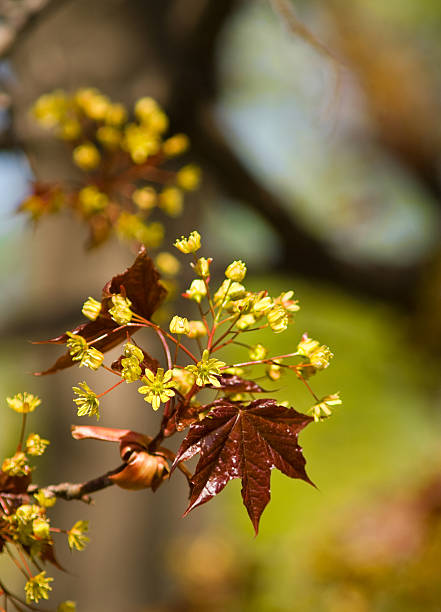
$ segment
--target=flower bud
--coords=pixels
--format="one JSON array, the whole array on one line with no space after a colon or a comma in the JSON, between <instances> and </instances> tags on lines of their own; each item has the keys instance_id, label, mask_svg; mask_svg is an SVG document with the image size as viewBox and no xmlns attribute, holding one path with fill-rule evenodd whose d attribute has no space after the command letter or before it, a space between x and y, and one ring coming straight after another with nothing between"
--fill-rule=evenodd
<instances>
[{"instance_id":1,"label":"flower bud","mask_svg":"<svg viewBox=\"0 0 441 612\"><path fill-rule=\"evenodd\" d=\"M144 188L137 189L133 192L132 197L133 202L142 210L151 210L156 204L157 198L157 194L155 190L151 187L142 187Z\"/></svg>"},{"instance_id":2,"label":"flower bud","mask_svg":"<svg viewBox=\"0 0 441 612\"><path fill-rule=\"evenodd\" d=\"M303 334L303 335L301 340L297 347L297 352L302 356L309 358L312 353L318 348L320 344L319 342L308 337L307 333Z\"/></svg>"},{"instance_id":3,"label":"flower bud","mask_svg":"<svg viewBox=\"0 0 441 612\"><path fill-rule=\"evenodd\" d=\"M130 490L138 490L151 487L154 492L169 475L170 470L166 460L161 454L149 454L145 449L138 445L134 444L121 444L121 457L126 463L126 467L121 471L109 477L117 485L122 488Z\"/></svg>"},{"instance_id":4,"label":"flower bud","mask_svg":"<svg viewBox=\"0 0 441 612\"><path fill-rule=\"evenodd\" d=\"M162 252L157 255L155 259L155 263L159 271L163 274L170 276L176 276L180 269L181 265L178 259L170 253L166 252Z\"/></svg>"},{"instance_id":5,"label":"flower bud","mask_svg":"<svg viewBox=\"0 0 441 612\"><path fill-rule=\"evenodd\" d=\"M282 369L279 364L279 360L274 360L274 362L269 364L268 365L266 371L267 376L273 381L276 381L280 379L282 374Z\"/></svg>"},{"instance_id":6,"label":"flower bud","mask_svg":"<svg viewBox=\"0 0 441 612\"><path fill-rule=\"evenodd\" d=\"M258 361L264 359L266 359L265 358L267 354L267 349L261 344L257 344L253 346L252 346L249 351L249 355L250 359L254 361Z\"/></svg>"},{"instance_id":7,"label":"flower bud","mask_svg":"<svg viewBox=\"0 0 441 612\"><path fill-rule=\"evenodd\" d=\"M197 260L196 264L191 264L194 268L197 274L202 277L205 278L209 277L210 273L209 267L213 260L210 258L207 259L203 257L202 257Z\"/></svg>"},{"instance_id":8,"label":"flower bud","mask_svg":"<svg viewBox=\"0 0 441 612\"><path fill-rule=\"evenodd\" d=\"M243 297L245 293L245 287L237 282L233 282L229 280L225 280L214 295L214 300L218 303L224 301L227 299L232 300Z\"/></svg>"},{"instance_id":9,"label":"flower bud","mask_svg":"<svg viewBox=\"0 0 441 612\"><path fill-rule=\"evenodd\" d=\"M242 330L248 329L254 325L256 321L255 317L251 314L245 314L240 317L236 323L236 325L237 329Z\"/></svg>"},{"instance_id":10,"label":"flower bud","mask_svg":"<svg viewBox=\"0 0 441 612\"><path fill-rule=\"evenodd\" d=\"M253 307L253 309L256 313L263 314L267 313L272 307L273 307L274 303L271 297L267 296L267 297L262 298L255 303Z\"/></svg>"},{"instance_id":11,"label":"flower bud","mask_svg":"<svg viewBox=\"0 0 441 612\"><path fill-rule=\"evenodd\" d=\"M32 523L32 528L34 536L38 539L44 540L44 539L48 540L50 536L49 525L48 521L41 518L35 518Z\"/></svg>"},{"instance_id":12,"label":"flower bud","mask_svg":"<svg viewBox=\"0 0 441 612\"><path fill-rule=\"evenodd\" d=\"M292 290L287 292L282 293L276 301L280 303L284 308L288 312L295 312L301 308L298 304L298 300L292 300L294 293Z\"/></svg>"},{"instance_id":13,"label":"flower bud","mask_svg":"<svg viewBox=\"0 0 441 612\"><path fill-rule=\"evenodd\" d=\"M123 352L125 357L130 358L134 358L140 362L144 361L144 355L141 349L137 346L131 343L127 343L124 345Z\"/></svg>"},{"instance_id":14,"label":"flower bud","mask_svg":"<svg viewBox=\"0 0 441 612\"><path fill-rule=\"evenodd\" d=\"M108 106L107 111L105 117L105 122L112 126L119 126L124 123L127 119L127 111L123 104L119 103L113 103Z\"/></svg>"},{"instance_id":15,"label":"flower bud","mask_svg":"<svg viewBox=\"0 0 441 612\"><path fill-rule=\"evenodd\" d=\"M225 275L227 279L237 282L241 282L245 278L247 269L245 263L239 260L240 261L235 261L228 266L225 272Z\"/></svg>"},{"instance_id":16,"label":"flower bud","mask_svg":"<svg viewBox=\"0 0 441 612\"><path fill-rule=\"evenodd\" d=\"M199 304L207 294L207 290L204 281L198 279L194 279L191 284L190 287L185 294L182 295L187 298L195 301Z\"/></svg>"},{"instance_id":17,"label":"flower bud","mask_svg":"<svg viewBox=\"0 0 441 612\"><path fill-rule=\"evenodd\" d=\"M189 145L189 141L188 137L184 134L177 134L164 141L162 149L164 153L167 157L174 157L183 153L188 149Z\"/></svg>"},{"instance_id":18,"label":"flower bud","mask_svg":"<svg viewBox=\"0 0 441 612\"><path fill-rule=\"evenodd\" d=\"M141 121L148 121L153 114L159 110L159 106L153 98L149 97L143 97L136 102L135 107L135 114L137 118Z\"/></svg>"},{"instance_id":19,"label":"flower bud","mask_svg":"<svg viewBox=\"0 0 441 612\"><path fill-rule=\"evenodd\" d=\"M189 321L189 331L186 335L191 339L199 338L204 336L207 335L207 330L205 326L202 321L196 320L191 320L193 321Z\"/></svg>"},{"instance_id":20,"label":"flower bud","mask_svg":"<svg viewBox=\"0 0 441 612\"><path fill-rule=\"evenodd\" d=\"M101 158L100 154L98 150L95 145L89 142L78 146L74 149L73 154L73 160L75 164L83 170L93 170L100 164Z\"/></svg>"},{"instance_id":21,"label":"flower bud","mask_svg":"<svg viewBox=\"0 0 441 612\"><path fill-rule=\"evenodd\" d=\"M188 319L184 317L180 317L176 315L172 318L169 327L170 332L176 334L183 334L187 335L190 330Z\"/></svg>"},{"instance_id":22,"label":"flower bud","mask_svg":"<svg viewBox=\"0 0 441 612\"><path fill-rule=\"evenodd\" d=\"M122 378L128 383L134 382L140 379L142 375L142 370L140 366L140 362L135 356L132 356L121 359L121 364L122 368L121 373Z\"/></svg>"},{"instance_id":23,"label":"flower bud","mask_svg":"<svg viewBox=\"0 0 441 612\"><path fill-rule=\"evenodd\" d=\"M118 129L108 125L104 125L106 126L101 126L97 129L96 136L100 143L110 150L114 150L118 148L121 142L122 138L122 132Z\"/></svg>"},{"instance_id":24,"label":"flower bud","mask_svg":"<svg viewBox=\"0 0 441 612\"><path fill-rule=\"evenodd\" d=\"M177 184L182 188L188 191L196 190L199 185L201 176L201 171L199 167L195 165L191 164L186 166L185 166L178 171L176 177Z\"/></svg>"},{"instance_id":25,"label":"flower bud","mask_svg":"<svg viewBox=\"0 0 441 612\"><path fill-rule=\"evenodd\" d=\"M182 193L178 188L174 187L166 187L161 193L159 197L159 206L163 209L165 213L172 217L177 217L182 213L183 207L183 197Z\"/></svg>"}]
</instances>

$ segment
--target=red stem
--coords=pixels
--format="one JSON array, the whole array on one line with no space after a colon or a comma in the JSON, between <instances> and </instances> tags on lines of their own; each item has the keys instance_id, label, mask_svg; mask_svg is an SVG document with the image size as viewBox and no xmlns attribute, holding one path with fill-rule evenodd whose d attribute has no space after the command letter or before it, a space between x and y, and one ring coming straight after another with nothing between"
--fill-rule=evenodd
<instances>
[{"instance_id":1,"label":"red stem","mask_svg":"<svg viewBox=\"0 0 441 612\"><path fill-rule=\"evenodd\" d=\"M103 396L111 391L118 386L124 382L124 381L125 380L121 379L111 387L102 393L96 396L98 398L102 397Z\"/></svg>"}]
</instances>

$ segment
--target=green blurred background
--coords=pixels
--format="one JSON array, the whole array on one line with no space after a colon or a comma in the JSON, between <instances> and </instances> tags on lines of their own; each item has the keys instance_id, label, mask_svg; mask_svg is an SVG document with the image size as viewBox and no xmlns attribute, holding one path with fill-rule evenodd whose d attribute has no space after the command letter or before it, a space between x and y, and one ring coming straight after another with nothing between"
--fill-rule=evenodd
<instances>
[{"instance_id":1,"label":"green blurred background","mask_svg":"<svg viewBox=\"0 0 441 612\"><path fill-rule=\"evenodd\" d=\"M170 114L173 130L187 132L194 145L188 157L203 166L203 188L189 199L184 217L168 226L169 238L196 228L204 235L204 255L214 257L219 276L230 260L243 258L249 265L248 287L276 293L294 288L301 307L292 330L265 340L275 353L293 350L304 330L330 347L336 356L329 369L312 381L318 395L340 391L344 402L331 419L308 428L300 437L315 488L273 473L271 503L265 511L257 539L241 502L239 482L231 483L219 497L182 520L187 491L179 473L155 493L108 490L96 495L94 507L59 501L53 512L58 524L70 527L78 517L91 520L91 547L77 556L61 549L60 558L69 573L56 575L54 600L75 599L80 611L120 610L152 612L222 610L263 612L314 611L344 612L441 610L441 389L439 378L441 337L440 176L441 128L441 4L434 0L292 1L289 20L273 9L280 5L259 0L211 2L202 0L146 1L49 2L18 26L0 64L2 143L0 158L0 277L2 286L0 391L3 397L25 389L43 397L43 406L31 424L52 443L39 465L39 482L89 479L117 464L117 450L98 443L70 441L69 424L77 421L70 395L79 373L69 370L50 378L34 379L30 373L44 368L58 352L53 348L31 346L28 341L57 335L78 321L82 302L89 295L97 296L107 279L131 263L133 252L114 241L92 252L84 252L85 230L72 218L49 218L34 230L13 213L34 176L48 180L70 175L61 145L33 126L27 110L38 95L51 89L96 86L115 99L130 103L144 94L156 97ZM152 432L157 423L130 386L109 396L100 425ZM277 383L278 396L307 411L310 402L300 383L287 377ZM19 423L3 408L0 453L11 453ZM21 589L20 577L0 558L0 575ZM13 24L11 5L27 7L25 0L4 3L4 23ZM299 23L308 28L312 38L299 34ZM92 387L108 384L95 374Z\"/></svg>"}]
</instances>

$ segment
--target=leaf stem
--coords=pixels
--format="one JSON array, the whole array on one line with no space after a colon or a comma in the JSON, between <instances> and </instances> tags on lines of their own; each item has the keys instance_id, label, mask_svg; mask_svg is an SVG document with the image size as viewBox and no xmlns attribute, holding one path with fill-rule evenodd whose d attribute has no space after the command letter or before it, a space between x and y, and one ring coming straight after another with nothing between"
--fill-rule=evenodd
<instances>
[{"instance_id":1,"label":"leaf stem","mask_svg":"<svg viewBox=\"0 0 441 612\"><path fill-rule=\"evenodd\" d=\"M232 366L225 366L220 369L226 369L230 367L242 367L252 365L256 365L266 363L270 363L276 360L281 359L288 358L299 355L296 351L295 353L291 353L282 355L275 356L273 357L260 360L251 361L230 365Z\"/></svg>"}]
</instances>

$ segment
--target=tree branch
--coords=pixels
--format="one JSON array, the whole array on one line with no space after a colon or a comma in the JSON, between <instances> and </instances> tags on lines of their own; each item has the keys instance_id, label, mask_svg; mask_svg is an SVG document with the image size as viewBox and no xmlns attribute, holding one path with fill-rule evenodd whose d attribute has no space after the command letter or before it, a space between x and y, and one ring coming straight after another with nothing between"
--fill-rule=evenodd
<instances>
[{"instance_id":1,"label":"tree branch","mask_svg":"<svg viewBox=\"0 0 441 612\"><path fill-rule=\"evenodd\" d=\"M55 485L49 485L45 487L40 487L37 485L31 485L26 492L30 495L38 491L42 491L49 496L54 496L68 501L73 500L79 500L87 503L91 503L90 494L104 489L115 484L109 477L122 471L127 466L123 463L121 466L103 475L83 483L62 483Z\"/></svg>"}]
</instances>

